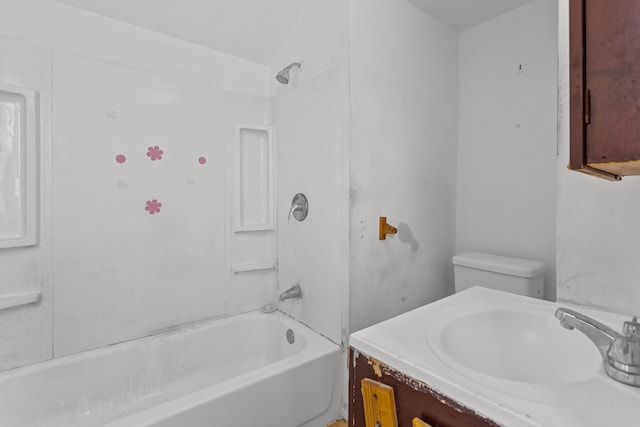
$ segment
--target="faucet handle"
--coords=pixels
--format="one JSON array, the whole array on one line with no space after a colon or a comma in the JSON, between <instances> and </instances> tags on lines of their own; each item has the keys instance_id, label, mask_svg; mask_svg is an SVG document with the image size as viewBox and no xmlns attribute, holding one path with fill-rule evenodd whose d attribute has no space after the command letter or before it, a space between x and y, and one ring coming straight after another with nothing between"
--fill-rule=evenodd
<instances>
[{"instance_id":1,"label":"faucet handle","mask_svg":"<svg viewBox=\"0 0 640 427\"><path fill-rule=\"evenodd\" d=\"M609 366L605 366L607 373L620 381L622 377L622 382L636 386L640 386L640 340L633 338L621 337L613 343L607 355ZM619 372L612 372L611 367Z\"/></svg>"},{"instance_id":2,"label":"faucet handle","mask_svg":"<svg viewBox=\"0 0 640 427\"><path fill-rule=\"evenodd\" d=\"M308 201L305 195L301 193L297 193L294 197L291 203L291 207L288 216L288 221L292 216L298 221L304 221L308 214L309 206Z\"/></svg>"},{"instance_id":3,"label":"faucet handle","mask_svg":"<svg viewBox=\"0 0 640 427\"><path fill-rule=\"evenodd\" d=\"M638 320L637 316L634 316L632 320L624 322L622 330L622 334L627 337L640 339L640 324Z\"/></svg>"},{"instance_id":4,"label":"faucet handle","mask_svg":"<svg viewBox=\"0 0 640 427\"><path fill-rule=\"evenodd\" d=\"M618 380L635 386L640 386L640 324L634 315L633 320L624 322L622 330L622 335L613 342L607 354L609 365L604 367L609 375Z\"/></svg>"}]
</instances>

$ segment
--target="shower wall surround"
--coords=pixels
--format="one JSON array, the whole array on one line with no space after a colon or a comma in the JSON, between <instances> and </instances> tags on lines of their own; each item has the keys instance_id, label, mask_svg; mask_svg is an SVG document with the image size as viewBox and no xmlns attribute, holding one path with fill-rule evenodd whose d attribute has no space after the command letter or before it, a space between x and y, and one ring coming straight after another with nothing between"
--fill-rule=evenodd
<instances>
[{"instance_id":1,"label":"shower wall surround","mask_svg":"<svg viewBox=\"0 0 640 427\"><path fill-rule=\"evenodd\" d=\"M134 338L158 329L225 314L225 216L224 91L57 52L53 61L54 79L53 221L54 285L54 349L57 356ZM119 162L116 156L124 156L127 161ZM208 160L203 164L197 160L202 157Z\"/></svg>"},{"instance_id":2,"label":"shower wall surround","mask_svg":"<svg viewBox=\"0 0 640 427\"><path fill-rule=\"evenodd\" d=\"M6 41L0 38L0 82L10 85L29 88L38 92L41 117L40 141L39 184L40 202L38 208L38 228L37 245L24 248L10 248L0 249L0 295L13 295L28 292L41 292L41 299L37 308L32 305L4 310L0 312L0 369L31 363L50 358L52 353L51 316L52 307L51 294L52 287L51 266L51 164L51 82L51 52L47 50Z\"/></svg>"},{"instance_id":3,"label":"shower wall surround","mask_svg":"<svg viewBox=\"0 0 640 427\"><path fill-rule=\"evenodd\" d=\"M275 300L277 289L277 266L273 263L278 259L276 229L267 227L262 230L256 230L248 232L237 232L233 225L233 220L228 220L227 225L227 312L234 313L255 309ZM231 183L236 179L237 170L232 159L236 151L238 123L272 123L268 102L266 98L234 93L227 91L225 95L225 110L227 117L227 125L225 129L226 152L225 156L228 160L226 166L226 182ZM239 194L237 189L226 192L227 218L234 218L237 213L233 210L237 203L234 195ZM253 270L257 265L263 265L265 269ZM248 270L241 266L249 266Z\"/></svg>"},{"instance_id":4,"label":"shower wall surround","mask_svg":"<svg viewBox=\"0 0 640 427\"><path fill-rule=\"evenodd\" d=\"M277 144L277 179L279 286L281 291L299 282L303 293L302 299L284 301L279 305L283 310L337 343L346 338L348 325L343 323L348 301L343 292L348 292L348 226L348 128L349 124L348 57L348 3L341 0L311 0L270 67L273 95L272 102ZM292 198L296 193L304 193L308 199L310 208L307 218L301 222L287 218ZM304 60L304 71L293 70L288 85L279 84L274 77L283 66L300 59Z\"/></svg>"},{"instance_id":5,"label":"shower wall surround","mask_svg":"<svg viewBox=\"0 0 640 427\"><path fill-rule=\"evenodd\" d=\"M43 293L41 303L0 311L0 370L142 336L183 323L255 309L272 300L277 290L275 271L232 274L230 265L276 257L275 231L266 231L250 236L239 236L230 229L233 173L234 132L236 123L266 124L269 117L267 67L45 0L4 0L0 22L0 83L38 90L41 102L41 207L38 246L0 251L0 291L3 295L35 291Z\"/></svg>"},{"instance_id":6,"label":"shower wall surround","mask_svg":"<svg viewBox=\"0 0 640 427\"><path fill-rule=\"evenodd\" d=\"M37 158L39 124L37 92L33 90L4 84L0 84L0 248L30 246L36 244L37 222L37 181L38 171Z\"/></svg>"}]
</instances>

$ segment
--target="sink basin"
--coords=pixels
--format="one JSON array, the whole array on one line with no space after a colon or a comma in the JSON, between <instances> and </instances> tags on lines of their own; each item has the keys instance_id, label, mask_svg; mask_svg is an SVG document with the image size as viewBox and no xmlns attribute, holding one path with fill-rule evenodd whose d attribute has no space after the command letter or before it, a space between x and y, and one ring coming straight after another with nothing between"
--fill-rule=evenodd
<instances>
[{"instance_id":1,"label":"sink basin","mask_svg":"<svg viewBox=\"0 0 640 427\"><path fill-rule=\"evenodd\" d=\"M479 287L474 287L350 334L349 344L353 350L380 362L383 374L386 367L423 386L452 399L501 425L512 427L557 427L576 426L589 427L612 426L636 427L640 418L640 387L629 387L606 376L599 351L583 333L564 329L554 315L558 304ZM623 316L587 308L563 304L616 329L626 320Z\"/></svg>"},{"instance_id":2,"label":"sink basin","mask_svg":"<svg viewBox=\"0 0 640 427\"><path fill-rule=\"evenodd\" d=\"M427 331L427 341L440 360L460 373L474 380L485 383L494 379L533 384L568 384L590 379L601 368L602 360L596 347L581 334L561 328L553 312L525 305L506 309L489 309L480 305L468 304L442 313L431 324Z\"/></svg>"}]
</instances>

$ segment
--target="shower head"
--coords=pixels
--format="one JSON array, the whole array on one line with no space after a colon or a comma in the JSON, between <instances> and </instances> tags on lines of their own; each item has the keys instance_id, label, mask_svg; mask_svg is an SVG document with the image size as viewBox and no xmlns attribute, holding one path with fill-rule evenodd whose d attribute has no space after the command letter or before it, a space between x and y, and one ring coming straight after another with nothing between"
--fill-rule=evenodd
<instances>
[{"instance_id":1,"label":"shower head","mask_svg":"<svg viewBox=\"0 0 640 427\"><path fill-rule=\"evenodd\" d=\"M276 79L279 83L287 85L288 84L290 77L289 71L286 68L282 70L276 75Z\"/></svg>"},{"instance_id":2,"label":"shower head","mask_svg":"<svg viewBox=\"0 0 640 427\"><path fill-rule=\"evenodd\" d=\"M298 67L301 71L303 68L303 61L299 61L301 62L295 62L284 68L279 72L277 73L276 78L277 81L282 84L288 84L290 79L290 75L289 71L294 67Z\"/></svg>"}]
</instances>

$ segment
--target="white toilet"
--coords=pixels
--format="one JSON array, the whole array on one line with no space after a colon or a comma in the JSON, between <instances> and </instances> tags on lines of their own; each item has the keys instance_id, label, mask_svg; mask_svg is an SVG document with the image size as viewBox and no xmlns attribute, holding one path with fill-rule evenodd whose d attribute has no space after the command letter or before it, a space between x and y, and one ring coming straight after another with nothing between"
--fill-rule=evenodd
<instances>
[{"instance_id":1,"label":"white toilet","mask_svg":"<svg viewBox=\"0 0 640 427\"><path fill-rule=\"evenodd\" d=\"M455 293L459 292L473 286L480 286L488 288L541 299L543 298L545 264L541 262L476 252L469 252L454 256L452 260L454 267Z\"/></svg>"}]
</instances>

